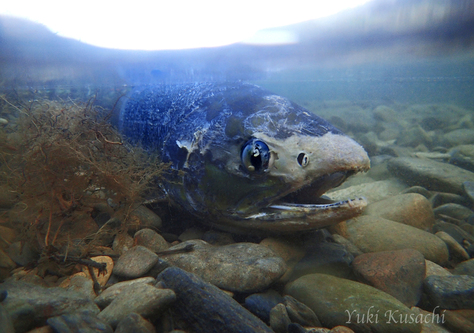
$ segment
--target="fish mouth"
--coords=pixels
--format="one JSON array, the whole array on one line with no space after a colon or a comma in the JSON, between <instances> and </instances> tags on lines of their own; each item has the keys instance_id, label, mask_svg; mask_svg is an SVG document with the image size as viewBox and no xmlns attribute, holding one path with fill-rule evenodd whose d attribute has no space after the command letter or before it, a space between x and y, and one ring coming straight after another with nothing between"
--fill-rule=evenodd
<instances>
[{"instance_id":1,"label":"fish mouth","mask_svg":"<svg viewBox=\"0 0 474 333\"><path fill-rule=\"evenodd\" d=\"M360 215L367 205L367 200L363 197L338 201L334 201L323 195L327 191L340 185L350 176L357 172L350 169L350 171L341 171L321 176L308 185L288 194L262 209L257 213L246 217L247 222L252 222L257 229L267 229L278 232L299 231L303 231L322 228L330 226Z\"/></svg>"}]
</instances>

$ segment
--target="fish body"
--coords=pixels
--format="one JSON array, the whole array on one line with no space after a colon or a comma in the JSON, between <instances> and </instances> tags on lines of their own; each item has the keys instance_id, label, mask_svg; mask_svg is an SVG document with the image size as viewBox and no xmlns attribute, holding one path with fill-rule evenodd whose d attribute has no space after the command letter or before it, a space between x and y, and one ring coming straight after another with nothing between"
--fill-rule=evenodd
<instances>
[{"instance_id":1,"label":"fish body","mask_svg":"<svg viewBox=\"0 0 474 333\"><path fill-rule=\"evenodd\" d=\"M359 215L368 203L362 198L334 203L320 202L321 195L328 190L339 185L351 174L370 169L370 160L362 147L328 122L289 100L254 85L237 82L233 83L205 83L150 86L134 89L123 103L119 114L118 127L125 137L151 151L158 153L163 162L171 162L172 168L184 171L173 181L163 183L163 188L171 200L205 221L221 229L246 232L267 231L280 233L304 231L325 227Z\"/></svg>"}]
</instances>

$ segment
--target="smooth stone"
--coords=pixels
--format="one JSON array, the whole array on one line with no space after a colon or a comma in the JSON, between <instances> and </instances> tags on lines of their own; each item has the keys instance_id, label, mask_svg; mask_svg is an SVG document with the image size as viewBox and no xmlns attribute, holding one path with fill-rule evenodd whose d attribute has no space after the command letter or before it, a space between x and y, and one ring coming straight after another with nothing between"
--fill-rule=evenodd
<instances>
[{"instance_id":1,"label":"smooth stone","mask_svg":"<svg viewBox=\"0 0 474 333\"><path fill-rule=\"evenodd\" d=\"M137 278L142 276L146 274L157 262L159 258L155 253L145 247L141 246L135 246L120 256L116 263L114 268L113 273L119 276L130 279Z\"/></svg>"},{"instance_id":2,"label":"smooth stone","mask_svg":"<svg viewBox=\"0 0 474 333\"><path fill-rule=\"evenodd\" d=\"M173 311L187 323L192 331L196 333L222 332L231 333L249 332L262 333L266 332L271 333L272 331L265 323L242 306L234 299L215 286L209 283L204 281L196 275L185 271L176 267L169 267L158 276L157 280L161 281L166 287L175 291L176 295L176 301L172 306Z\"/></svg>"},{"instance_id":3,"label":"smooth stone","mask_svg":"<svg viewBox=\"0 0 474 333\"><path fill-rule=\"evenodd\" d=\"M344 246L336 243L324 242L313 242L307 250L305 256L294 266L289 274L288 281L292 281L306 274L319 273L327 274L345 278L353 278L353 274L351 265L354 258L352 254L346 250Z\"/></svg>"},{"instance_id":4,"label":"smooth stone","mask_svg":"<svg viewBox=\"0 0 474 333\"><path fill-rule=\"evenodd\" d=\"M68 286L65 290L77 292L82 295L88 296L90 298L89 299L93 300L96 296L94 289L93 281L89 278L91 277L86 277L81 275L75 274L71 279Z\"/></svg>"},{"instance_id":5,"label":"smooth stone","mask_svg":"<svg viewBox=\"0 0 474 333\"><path fill-rule=\"evenodd\" d=\"M285 305L280 303L271 309L270 314L270 326L275 333L285 333L287 332L287 328L291 321L288 315Z\"/></svg>"},{"instance_id":6,"label":"smooth stone","mask_svg":"<svg viewBox=\"0 0 474 333\"><path fill-rule=\"evenodd\" d=\"M181 249L190 244L194 244L193 251L185 253L171 254L162 257L162 259L168 263L200 276L204 280L213 284L220 288L231 291L251 293L265 289L281 277L285 272L287 268L285 262L266 247L258 244L250 243L238 243L222 246L213 246L201 240L190 240L170 248L169 250Z\"/></svg>"},{"instance_id":7,"label":"smooth stone","mask_svg":"<svg viewBox=\"0 0 474 333\"><path fill-rule=\"evenodd\" d=\"M352 186L347 188L333 190L326 193L331 199L336 200L346 200L349 198L365 197L369 203L373 203L381 200L387 198L391 197L398 194L409 186L395 179L390 179L386 180L375 181L370 183L366 183Z\"/></svg>"},{"instance_id":8,"label":"smooth stone","mask_svg":"<svg viewBox=\"0 0 474 333\"><path fill-rule=\"evenodd\" d=\"M449 222L437 221L434 226L433 228L433 232L437 233L435 232L443 231L450 235L452 237L460 244L462 244L465 240L469 241L470 244L474 243L474 236L470 234L458 226Z\"/></svg>"},{"instance_id":9,"label":"smooth stone","mask_svg":"<svg viewBox=\"0 0 474 333\"><path fill-rule=\"evenodd\" d=\"M462 183L466 181L474 181L474 173L455 166L450 164L438 162L430 160L402 157L394 158L388 161L388 169L411 186L422 186L431 191L449 192L463 195Z\"/></svg>"},{"instance_id":10,"label":"smooth stone","mask_svg":"<svg viewBox=\"0 0 474 333\"><path fill-rule=\"evenodd\" d=\"M459 275L467 275L474 276L474 259L470 259L460 263L452 270L452 274Z\"/></svg>"},{"instance_id":11,"label":"smooth stone","mask_svg":"<svg viewBox=\"0 0 474 333\"><path fill-rule=\"evenodd\" d=\"M463 247L451 236L445 232L441 231L440 231L435 234L437 236L445 242L448 248L450 255L450 259L456 262L462 262L462 261L470 259L469 255Z\"/></svg>"},{"instance_id":12,"label":"smooth stone","mask_svg":"<svg viewBox=\"0 0 474 333\"><path fill-rule=\"evenodd\" d=\"M421 333L451 333L442 326L444 318L440 315L434 314L431 312L426 311L414 306L410 308L415 314L415 320L421 321L423 329L422 329Z\"/></svg>"},{"instance_id":13,"label":"smooth stone","mask_svg":"<svg viewBox=\"0 0 474 333\"><path fill-rule=\"evenodd\" d=\"M434 213L438 216L446 215L454 218L460 220L467 220L474 212L468 208L459 204L452 203L448 203L437 207L434 209Z\"/></svg>"},{"instance_id":14,"label":"smooth stone","mask_svg":"<svg viewBox=\"0 0 474 333\"><path fill-rule=\"evenodd\" d=\"M427 146L431 146L433 143L433 141L429 134L428 134L421 126L417 125L400 133L400 136L396 139L396 144L400 146L417 147L421 143Z\"/></svg>"},{"instance_id":15,"label":"smooth stone","mask_svg":"<svg viewBox=\"0 0 474 333\"><path fill-rule=\"evenodd\" d=\"M3 307L9 314L13 322L15 328L15 332L20 333L25 332L35 327L45 325L47 318L61 315L67 313L89 311L96 314L99 313L99 309L89 297L73 291L68 291L62 288L57 287L53 288L47 288L32 284L20 281L13 281L0 284L0 293L7 291L7 298L2 302ZM48 308L48 312L43 310Z\"/></svg>"},{"instance_id":16,"label":"smooth stone","mask_svg":"<svg viewBox=\"0 0 474 333\"><path fill-rule=\"evenodd\" d=\"M155 230L160 230L162 226L162 221L160 217L155 213L146 207L141 205L137 207L134 211L132 211L129 218L129 222L127 223L128 231L133 234L139 230L145 228L149 228Z\"/></svg>"},{"instance_id":17,"label":"smooth stone","mask_svg":"<svg viewBox=\"0 0 474 333\"><path fill-rule=\"evenodd\" d=\"M474 171L474 145L460 145L452 148L449 152L451 156L449 162L450 163L458 166L462 168L470 171Z\"/></svg>"},{"instance_id":18,"label":"smooth stone","mask_svg":"<svg viewBox=\"0 0 474 333\"><path fill-rule=\"evenodd\" d=\"M1 303L1 300L0 303L0 333L15 333L15 331L14 326L9 314L5 309Z\"/></svg>"},{"instance_id":19,"label":"smooth stone","mask_svg":"<svg viewBox=\"0 0 474 333\"><path fill-rule=\"evenodd\" d=\"M323 326L316 315L313 310L293 297L289 295L284 295L284 302L288 315L292 322L297 323L303 326L308 327L318 327Z\"/></svg>"},{"instance_id":20,"label":"smooth stone","mask_svg":"<svg viewBox=\"0 0 474 333\"><path fill-rule=\"evenodd\" d=\"M104 287L107 283L109 279L112 274L114 266L114 263L112 258L108 256L97 256L95 257L91 257L90 260L94 261L100 264L105 264L105 270L101 272L100 273L98 268L96 268L92 267L92 271L97 281L101 287ZM85 267L84 266L83 271L89 278L91 278L89 270Z\"/></svg>"},{"instance_id":21,"label":"smooth stone","mask_svg":"<svg viewBox=\"0 0 474 333\"><path fill-rule=\"evenodd\" d=\"M402 191L400 194L415 193L422 195L426 198L429 199L432 197L432 193L425 188L420 186L412 186Z\"/></svg>"},{"instance_id":22,"label":"smooth stone","mask_svg":"<svg viewBox=\"0 0 474 333\"><path fill-rule=\"evenodd\" d=\"M333 238L336 243L344 246L347 251L354 257L356 257L364 253L360 250L360 249L347 239L342 236L338 234L332 234Z\"/></svg>"},{"instance_id":23,"label":"smooth stone","mask_svg":"<svg viewBox=\"0 0 474 333\"><path fill-rule=\"evenodd\" d=\"M421 325L414 323L396 323L390 315L397 317L412 314L411 310L402 303L392 296L370 286L357 282L323 274L310 274L302 277L286 285L285 292L311 308L315 313L324 327L346 326L357 332L382 332L386 333L397 332L407 332L420 333ZM361 320L363 314L367 317L368 313L374 314L372 320ZM375 320L375 314L379 314L379 320Z\"/></svg>"},{"instance_id":24,"label":"smooth stone","mask_svg":"<svg viewBox=\"0 0 474 333\"><path fill-rule=\"evenodd\" d=\"M474 203L474 181L465 181L467 182L463 182L462 187L464 191L464 193L468 196L472 203L473 201Z\"/></svg>"},{"instance_id":25,"label":"smooth stone","mask_svg":"<svg viewBox=\"0 0 474 333\"><path fill-rule=\"evenodd\" d=\"M11 270L15 268L16 267L16 263L9 257L7 253L0 249L0 268Z\"/></svg>"},{"instance_id":26,"label":"smooth stone","mask_svg":"<svg viewBox=\"0 0 474 333\"><path fill-rule=\"evenodd\" d=\"M114 239L112 246L113 251L118 254L121 255L128 251L130 249L134 246L134 240L132 236L131 236L127 233L118 233Z\"/></svg>"},{"instance_id":27,"label":"smooth stone","mask_svg":"<svg viewBox=\"0 0 474 333\"><path fill-rule=\"evenodd\" d=\"M418 251L410 249L405 249L394 251L387 251L363 254L357 257L352 264L355 274L360 282L370 285L395 297L404 304L409 307L416 305L421 300L423 282L426 269L424 256Z\"/></svg>"},{"instance_id":28,"label":"smooth stone","mask_svg":"<svg viewBox=\"0 0 474 333\"><path fill-rule=\"evenodd\" d=\"M132 285L137 284L143 284L154 285L156 281L154 277L144 277L136 279L120 282L117 283L104 290L101 294L94 299L94 301L100 308L104 308L110 304L123 290Z\"/></svg>"},{"instance_id":29,"label":"smooth stone","mask_svg":"<svg viewBox=\"0 0 474 333\"><path fill-rule=\"evenodd\" d=\"M140 245L145 247L156 253L169 249L169 245L165 239L159 234L153 230L148 228L144 228L136 232L134 236L134 246Z\"/></svg>"},{"instance_id":30,"label":"smooth stone","mask_svg":"<svg viewBox=\"0 0 474 333\"><path fill-rule=\"evenodd\" d=\"M47 324L52 327L55 333L74 333L78 332L85 333L92 333L96 332L99 333L103 332L108 333L113 333L112 327L97 317L96 314L88 312L82 312L78 313L71 313L65 314L47 319Z\"/></svg>"},{"instance_id":31,"label":"smooth stone","mask_svg":"<svg viewBox=\"0 0 474 333\"><path fill-rule=\"evenodd\" d=\"M106 308L101 311L98 317L106 322L114 328L116 328L117 324L125 317L131 313L136 313L146 318L161 312L168 308L176 299L175 293L169 289L159 289L147 284L140 283L136 284L133 284L122 290L122 291Z\"/></svg>"},{"instance_id":32,"label":"smooth stone","mask_svg":"<svg viewBox=\"0 0 474 333\"><path fill-rule=\"evenodd\" d=\"M10 244L9 248L10 246L11 248L11 244L15 242L17 235L17 231L11 228L1 225L0 226L0 248L5 248L2 246ZM1 204L0 207L1 209Z\"/></svg>"},{"instance_id":33,"label":"smooth stone","mask_svg":"<svg viewBox=\"0 0 474 333\"><path fill-rule=\"evenodd\" d=\"M454 275L450 276L430 276L425 279L424 284L424 290L427 295L429 300L432 304L441 308L454 310L459 309L474 309L474 276L464 275Z\"/></svg>"},{"instance_id":34,"label":"smooth stone","mask_svg":"<svg viewBox=\"0 0 474 333\"><path fill-rule=\"evenodd\" d=\"M474 322L466 318L454 311L447 310L443 312L445 321L444 325L450 332L461 333L469 333L474 332Z\"/></svg>"},{"instance_id":35,"label":"smooth stone","mask_svg":"<svg viewBox=\"0 0 474 333\"><path fill-rule=\"evenodd\" d=\"M461 129L457 129L444 134L444 139L449 145L453 147L453 146L466 145L474 143L474 130L470 129L466 129L465 128Z\"/></svg>"},{"instance_id":36,"label":"smooth stone","mask_svg":"<svg viewBox=\"0 0 474 333\"><path fill-rule=\"evenodd\" d=\"M413 249L417 250L423 254L425 258L441 265L445 264L449 258L449 254L447 246L439 237L427 232L411 226L374 216L366 215L354 219L347 222L348 239L364 252L374 252L389 251L405 249Z\"/></svg>"},{"instance_id":37,"label":"smooth stone","mask_svg":"<svg viewBox=\"0 0 474 333\"><path fill-rule=\"evenodd\" d=\"M187 229L182 233L179 235L178 239L183 242L190 240L192 240L201 239L205 232L201 229L196 227L192 227Z\"/></svg>"},{"instance_id":38,"label":"smooth stone","mask_svg":"<svg viewBox=\"0 0 474 333\"><path fill-rule=\"evenodd\" d=\"M156 331L153 325L137 313L130 313L118 323L117 327L114 333L155 333Z\"/></svg>"},{"instance_id":39,"label":"smooth stone","mask_svg":"<svg viewBox=\"0 0 474 333\"><path fill-rule=\"evenodd\" d=\"M368 205L363 214L366 215L373 215L382 217L386 219L412 226L425 231L431 231L435 220L433 210L429 201L429 200L422 195L413 193L394 196Z\"/></svg>"},{"instance_id":40,"label":"smooth stone","mask_svg":"<svg viewBox=\"0 0 474 333\"><path fill-rule=\"evenodd\" d=\"M256 293L246 297L244 303L245 308L246 308L255 315L268 324L270 323L270 310L280 303L284 303L284 299L279 293L274 290L270 289L264 293Z\"/></svg>"},{"instance_id":41,"label":"smooth stone","mask_svg":"<svg viewBox=\"0 0 474 333\"><path fill-rule=\"evenodd\" d=\"M232 244L236 242L235 241L230 233L213 230L209 230L202 235L202 240L212 245L219 245L219 246Z\"/></svg>"},{"instance_id":42,"label":"smooth stone","mask_svg":"<svg viewBox=\"0 0 474 333\"><path fill-rule=\"evenodd\" d=\"M439 276L448 276L453 275L450 271L435 263L429 260L425 260L426 270L425 274L425 278L432 275Z\"/></svg>"},{"instance_id":43,"label":"smooth stone","mask_svg":"<svg viewBox=\"0 0 474 333\"><path fill-rule=\"evenodd\" d=\"M443 205L448 204L455 204L468 207L471 203L469 199L464 196L458 195L459 194L440 192L436 192L430 199L433 208L437 208ZM453 213L456 214L456 212Z\"/></svg>"}]
</instances>

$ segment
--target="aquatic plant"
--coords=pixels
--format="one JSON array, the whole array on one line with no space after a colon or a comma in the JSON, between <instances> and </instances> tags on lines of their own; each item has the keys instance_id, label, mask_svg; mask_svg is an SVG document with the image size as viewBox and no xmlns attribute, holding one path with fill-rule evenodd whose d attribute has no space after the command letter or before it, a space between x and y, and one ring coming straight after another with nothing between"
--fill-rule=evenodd
<instances>
[{"instance_id":1,"label":"aquatic plant","mask_svg":"<svg viewBox=\"0 0 474 333\"><path fill-rule=\"evenodd\" d=\"M14 195L16 202L3 221L18 231L22 242L28 242L33 248L47 257L53 254L84 256L94 250L96 245L109 245L115 233L126 232L130 213L141 203L151 184L157 181L169 171L168 166L138 147L133 147L123 142L119 134L107 121L110 112L94 105L93 101L81 103L70 100L64 101L41 99L13 104L4 96L0 96L0 114L6 107L13 121L0 130L0 188ZM106 211L111 222L98 225L94 219L99 213ZM11 116L12 108L16 113Z\"/></svg>"}]
</instances>

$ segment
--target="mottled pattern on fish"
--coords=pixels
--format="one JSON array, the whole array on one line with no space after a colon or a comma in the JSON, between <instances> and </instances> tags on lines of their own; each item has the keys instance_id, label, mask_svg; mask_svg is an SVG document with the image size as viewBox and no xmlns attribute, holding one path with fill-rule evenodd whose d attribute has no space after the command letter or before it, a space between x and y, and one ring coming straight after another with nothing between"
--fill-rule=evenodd
<instances>
[{"instance_id":1,"label":"mottled pattern on fish","mask_svg":"<svg viewBox=\"0 0 474 333\"><path fill-rule=\"evenodd\" d=\"M363 149L328 122L289 100L253 85L238 83L208 83L153 86L134 89L123 105L119 118L119 128L130 141L139 143L149 150L158 152L164 162L171 162L174 168L186 171L179 184L172 182L163 185L170 198L191 212L217 226L241 229L253 229L291 231L311 229L334 223L344 217L326 217L326 222L310 223L305 227L306 216L314 216L315 210L329 209L310 202L314 207L295 208L300 203L295 201L289 206L276 201L294 192L306 188L311 189L315 197L344 180L346 176L369 168L369 160ZM290 223L289 218L296 222Z\"/></svg>"}]
</instances>

